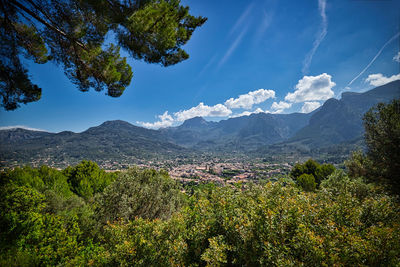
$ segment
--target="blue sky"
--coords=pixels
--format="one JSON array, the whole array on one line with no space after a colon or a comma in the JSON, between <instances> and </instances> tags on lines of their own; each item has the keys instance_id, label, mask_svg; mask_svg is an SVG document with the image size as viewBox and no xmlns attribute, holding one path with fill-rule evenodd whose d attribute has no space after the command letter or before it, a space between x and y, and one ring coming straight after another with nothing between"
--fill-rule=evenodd
<instances>
[{"instance_id":1,"label":"blue sky","mask_svg":"<svg viewBox=\"0 0 400 267\"><path fill-rule=\"evenodd\" d=\"M192 38L184 48L191 56L188 60L168 68L128 59L134 74L133 81L120 98L112 98L92 90L85 93L80 92L65 76L62 69L51 63L40 65L26 62L32 78L42 89L42 99L13 111L0 110L0 126L20 125L55 132L66 130L80 132L109 120L121 119L136 125L155 128L178 125L184 120L199 115L209 120L219 120L255 112L287 113L296 112L308 112L316 108L330 97L340 98L341 92L348 91L360 92L399 78L399 63L400 1L323 0L283 1L273 0L235 1L183 0L182 4L190 6L192 14L205 16L209 19L202 27L196 30Z\"/></svg>"}]
</instances>

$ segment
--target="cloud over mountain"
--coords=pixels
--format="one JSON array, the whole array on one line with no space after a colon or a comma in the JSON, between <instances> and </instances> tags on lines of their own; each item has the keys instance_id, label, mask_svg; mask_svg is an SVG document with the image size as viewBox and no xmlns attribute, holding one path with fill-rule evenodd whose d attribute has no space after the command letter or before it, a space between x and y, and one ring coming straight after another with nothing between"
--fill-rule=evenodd
<instances>
[{"instance_id":1,"label":"cloud over mountain","mask_svg":"<svg viewBox=\"0 0 400 267\"><path fill-rule=\"evenodd\" d=\"M300 103L305 102L300 112L307 113L321 106L317 101L327 100L335 95L332 89L336 84L332 81L332 77L326 73L316 76L305 76L296 84L294 93L288 93L285 98L285 101L274 102L271 106L271 110L264 111L261 107L253 106L263 103L269 99L275 98L275 90L261 89L250 91L235 98L230 98L222 104L221 103L211 106L205 104L201 101L198 105L185 110L181 110L170 115L167 110L164 114L158 116L159 120L153 123L145 122L136 122L147 128L163 128L172 126L189 119L196 117L236 117L250 115L256 113L271 113L275 114L282 113L287 109L291 108L294 103ZM243 111L232 115L232 109L246 109Z\"/></svg>"},{"instance_id":2,"label":"cloud over mountain","mask_svg":"<svg viewBox=\"0 0 400 267\"><path fill-rule=\"evenodd\" d=\"M393 60L400 63L400 52L398 52L393 58Z\"/></svg>"},{"instance_id":3,"label":"cloud over mountain","mask_svg":"<svg viewBox=\"0 0 400 267\"><path fill-rule=\"evenodd\" d=\"M173 113L173 116L166 111L162 115L158 115L159 120L153 123L147 122L136 122L140 125L149 128L157 129L172 126L177 122L181 122L196 117L229 117L232 113L232 109L251 109L254 105L262 103L271 98L275 97L275 90L258 89L258 90L251 91L246 94L243 94L236 98L231 98L227 100L222 105L221 103L211 106L204 104L204 102L200 102L197 106L184 110ZM255 113L265 112L259 107L253 111L245 111L239 114L231 116L234 117L248 115Z\"/></svg>"},{"instance_id":4,"label":"cloud over mountain","mask_svg":"<svg viewBox=\"0 0 400 267\"><path fill-rule=\"evenodd\" d=\"M286 109L290 108L292 105L292 103L285 102L283 101L279 101L279 103L275 102L274 101L271 107L272 111L272 113L281 113Z\"/></svg>"},{"instance_id":5,"label":"cloud over mountain","mask_svg":"<svg viewBox=\"0 0 400 267\"><path fill-rule=\"evenodd\" d=\"M303 113L307 113L311 112L316 109L320 107L322 105L318 102L305 102L303 106L302 107L300 112Z\"/></svg>"},{"instance_id":6,"label":"cloud over mountain","mask_svg":"<svg viewBox=\"0 0 400 267\"><path fill-rule=\"evenodd\" d=\"M187 110L185 110L174 113L174 117L175 116L177 121L184 121L191 118L198 117L224 117L229 116L232 112L230 109L225 106L221 104L217 104L213 106L210 106L206 105L202 102L201 102L195 107L193 107Z\"/></svg>"},{"instance_id":7,"label":"cloud over mountain","mask_svg":"<svg viewBox=\"0 0 400 267\"><path fill-rule=\"evenodd\" d=\"M145 122L136 122L146 128L153 128L155 129L169 127L173 125L174 121L173 117L167 113L169 112L167 111L166 111L161 115L156 116L160 119L160 120L153 123Z\"/></svg>"},{"instance_id":8,"label":"cloud over mountain","mask_svg":"<svg viewBox=\"0 0 400 267\"><path fill-rule=\"evenodd\" d=\"M245 111L239 114L233 115L230 117L233 118L244 116L248 116L252 114L264 113L265 111L260 108L257 108L257 109L251 112L249 111Z\"/></svg>"},{"instance_id":9,"label":"cloud over mountain","mask_svg":"<svg viewBox=\"0 0 400 267\"><path fill-rule=\"evenodd\" d=\"M400 74L394 75L393 75L390 77L386 77L382 74L380 73L376 73L378 74L371 74L366 78L365 82L367 82L371 85L376 86L380 86L396 80L400 80Z\"/></svg>"},{"instance_id":10,"label":"cloud over mountain","mask_svg":"<svg viewBox=\"0 0 400 267\"><path fill-rule=\"evenodd\" d=\"M212 106L207 105L201 102L198 105L185 110L181 110L170 115L167 111L163 114L158 116L159 120L153 123L145 122L137 122L141 125L148 128L165 128L195 117L236 117L249 115L262 112L269 113L279 114L292 107L294 103L301 103L305 102L299 112L308 113L322 105L318 101L326 100L334 96L332 89L336 84L332 80L332 76L326 73L315 76L305 76L299 80L295 87L295 91L286 95L285 101L273 102L270 110L264 111L261 107L253 106L263 103L269 99L275 98L275 90L261 89L250 91L235 98L230 98L223 103L219 103ZM243 111L232 115L232 109L246 109Z\"/></svg>"},{"instance_id":11,"label":"cloud over mountain","mask_svg":"<svg viewBox=\"0 0 400 267\"><path fill-rule=\"evenodd\" d=\"M313 101L326 100L333 97L334 93L331 89L337 84L332 81L332 76L326 73L316 76L305 76L300 80L298 82L293 93L288 93L285 98L286 101L294 103L298 103L308 101Z\"/></svg>"},{"instance_id":12,"label":"cloud over mountain","mask_svg":"<svg viewBox=\"0 0 400 267\"><path fill-rule=\"evenodd\" d=\"M17 125L13 126L4 126L0 127L0 130L8 130L19 129L23 129L33 131L46 131L46 130L34 128L22 125Z\"/></svg>"},{"instance_id":13,"label":"cloud over mountain","mask_svg":"<svg viewBox=\"0 0 400 267\"><path fill-rule=\"evenodd\" d=\"M273 90L259 89L260 90L251 91L246 94L241 95L237 98L231 98L226 101L225 102L225 106L232 109L241 108L247 109L251 109L255 104L259 104L265 101L270 98L274 98L275 96L275 91Z\"/></svg>"}]
</instances>

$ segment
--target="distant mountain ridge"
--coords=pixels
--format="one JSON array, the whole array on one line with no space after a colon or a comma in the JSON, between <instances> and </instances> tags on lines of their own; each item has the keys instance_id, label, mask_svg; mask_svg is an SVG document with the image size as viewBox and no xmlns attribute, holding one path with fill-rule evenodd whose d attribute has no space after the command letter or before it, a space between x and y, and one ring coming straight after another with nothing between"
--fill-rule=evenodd
<instances>
[{"instance_id":1,"label":"distant mountain ridge","mask_svg":"<svg viewBox=\"0 0 400 267\"><path fill-rule=\"evenodd\" d=\"M196 117L185 121L182 125L158 130L152 130L136 126L121 120L109 121L80 133L66 131L58 133L52 133L19 129L0 130L0 160L3 165L14 161L26 163L35 158L43 158L58 162L71 163L84 159L110 161L124 161L129 162L133 160L167 158L179 155L185 156L202 152L212 152L229 153L236 152L249 154L254 152L258 155L273 153L293 149L304 151L327 148L346 147L361 140L363 132L362 119L364 113L370 108L380 102L388 102L393 99L400 97L400 81L395 81L363 93L344 92L340 100L334 99L329 99L318 109L310 113L274 114L260 113L213 122L200 117Z\"/></svg>"},{"instance_id":2,"label":"distant mountain ridge","mask_svg":"<svg viewBox=\"0 0 400 267\"><path fill-rule=\"evenodd\" d=\"M276 143L287 139L293 135L298 130L306 125L312 113L306 114L299 113L287 114L274 114L259 113L246 116L232 118L216 122L208 122L201 118L197 117L186 121L180 126L160 130L174 143L189 148L206 151L208 150L227 151L251 151L262 145Z\"/></svg>"},{"instance_id":3,"label":"distant mountain ridge","mask_svg":"<svg viewBox=\"0 0 400 267\"><path fill-rule=\"evenodd\" d=\"M393 99L400 97L400 81L398 80L373 89L369 91L362 93L344 92L340 100L332 99L327 100L324 104L310 119L309 124L302 129L292 138L288 141L297 141L308 142L309 146L314 147L318 147L350 141L358 138L363 135L364 130L362 122L363 115L373 106L381 102L387 103Z\"/></svg>"},{"instance_id":4,"label":"distant mountain ridge","mask_svg":"<svg viewBox=\"0 0 400 267\"><path fill-rule=\"evenodd\" d=\"M3 143L10 142L21 141L46 136L50 133L42 131L40 131L29 130L22 128L12 128L10 129L0 130L0 144L5 144Z\"/></svg>"},{"instance_id":5,"label":"distant mountain ridge","mask_svg":"<svg viewBox=\"0 0 400 267\"><path fill-rule=\"evenodd\" d=\"M0 132L0 161L5 162L16 161L25 163L35 158L48 159L50 164L58 163L56 164L66 165L79 162L84 159L93 160L99 162L111 162L115 161L132 162L143 159L148 159L166 156L174 156L189 152L184 148L169 142L166 139L159 131L151 130L136 126L124 121L108 121L98 126L92 127L85 131L80 133L75 133L66 131L58 133L45 133L29 131L21 129L17 131L5 130Z\"/></svg>"}]
</instances>

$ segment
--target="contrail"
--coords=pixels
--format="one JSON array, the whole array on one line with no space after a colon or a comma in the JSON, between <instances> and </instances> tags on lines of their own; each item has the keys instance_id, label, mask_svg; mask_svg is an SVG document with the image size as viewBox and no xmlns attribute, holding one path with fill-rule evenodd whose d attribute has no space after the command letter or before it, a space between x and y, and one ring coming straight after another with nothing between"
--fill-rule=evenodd
<instances>
[{"instance_id":1,"label":"contrail","mask_svg":"<svg viewBox=\"0 0 400 267\"><path fill-rule=\"evenodd\" d=\"M321 31L319 35L316 39L313 44L313 48L311 50L307 55L303 63L303 66L302 71L303 75L307 73L313 57L318 48L320 44L326 36L327 32L328 23L326 13L326 0L318 0L318 4L321 18L322 18L322 27Z\"/></svg>"},{"instance_id":2,"label":"contrail","mask_svg":"<svg viewBox=\"0 0 400 267\"><path fill-rule=\"evenodd\" d=\"M400 36L400 32L397 32L394 36L389 39L382 47L375 56L363 70L354 78L350 81L346 87L350 86L350 85L362 75L374 62L379 56L387 45L388 45L392 42L397 38Z\"/></svg>"},{"instance_id":3,"label":"contrail","mask_svg":"<svg viewBox=\"0 0 400 267\"><path fill-rule=\"evenodd\" d=\"M243 37L247 32L249 27L247 25L236 38L234 42L232 43L227 51L223 57L219 62L217 66L217 69L220 69L223 64L228 60L237 47L241 42Z\"/></svg>"},{"instance_id":4,"label":"contrail","mask_svg":"<svg viewBox=\"0 0 400 267\"><path fill-rule=\"evenodd\" d=\"M252 2L241 15L238 20L237 20L235 24L231 29L229 35L232 35L242 24L243 26L244 21L246 21L252 10L254 5L254 2Z\"/></svg>"}]
</instances>

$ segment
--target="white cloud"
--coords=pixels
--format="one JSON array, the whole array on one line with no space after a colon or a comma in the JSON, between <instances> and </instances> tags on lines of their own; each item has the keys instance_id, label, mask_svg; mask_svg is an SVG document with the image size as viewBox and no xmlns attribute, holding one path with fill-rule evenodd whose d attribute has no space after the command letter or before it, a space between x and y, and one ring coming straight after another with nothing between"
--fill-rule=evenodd
<instances>
[{"instance_id":1,"label":"white cloud","mask_svg":"<svg viewBox=\"0 0 400 267\"><path fill-rule=\"evenodd\" d=\"M398 52L393 58L393 60L400 63L400 52Z\"/></svg>"},{"instance_id":2,"label":"white cloud","mask_svg":"<svg viewBox=\"0 0 400 267\"><path fill-rule=\"evenodd\" d=\"M276 114L280 114L284 112L284 109L278 109L280 110L277 110L273 111L275 110L269 111L265 112L267 113Z\"/></svg>"},{"instance_id":3,"label":"white cloud","mask_svg":"<svg viewBox=\"0 0 400 267\"><path fill-rule=\"evenodd\" d=\"M19 129L23 129L32 131L36 131L47 132L46 130L34 128L29 127L21 125L18 125L14 126L4 126L0 127L0 130L8 130Z\"/></svg>"},{"instance_id":4,"label":"white cloud","mask_svg":"<svg viewBox=\"0 0 400 267\"><path fill-rule=\"evenodd\" d=\"M139 124L143 126L143 127L156 129L168 127L172 126L172 125L174 122L174 120L172 116L168 114L168 111L166 111L161 115L156 116L160 119L160 120L153 123L143 122L136 122Z\"/></svg>"},{"instance_id":5,"label":"white cloud","mask_svg":"<svg viewBox=\"0 0 400 267\"><path fill-rule=\"evenodd\" d=\"M276 102L273 102L272 106L271 104L271 111L268 112L274 114L279 114L284 112L284 110L290 108L292 105L292 103L288 103L283 101L278 102L280 103Z\"/></svg>"},{"instance_id":6,"label":"white cloud","mask_svg":"<svg viewBox=\"0 0 400 267\"><path fill-rule=\"evenodd\" d=\"M303 106L302 107L300 112L303 113L308 113L320 107L322 105L318 102L305 102Z\"/></svg>"},{"instance_id":7,"label":"white cloud","mask_svg":"<svg viewBox=\"0 0 400 267\"><path fill-rule=\"evenodd\" d=\"M326 0L318 0L318 6L321 18L322 18L321 26L321 30L318 35L313 44L313 46L309 53L307 55L303 63L303 67L302 70L303 74L307 73L313 57L317 50L320 44L326 36L327 32L328 23L326 13Z\"/></svg>"},{"instance_id":8,"label":"white cloud","mask_svg":"<svg viewBox=\"0 0 400 267\"><path fill-rule=\"evenodd\" d=\"M193 118L198 116L203 117L224 117L229 116L232 112L230 109L225 106L221 104L219 104L212 106L205 105L202 101L201 103L195 107L189 108L191 109L181 111L174 113L174 117L175 116L177 121L184 121L188 119Z\"/></svg>"},{"instance_id":9,"label":"white cloud","mask_svg":"<svg viewBox=\"0 0 400 267\"><path fill-rule=\"evenodd\" d=\"M283 101L278 102L280 103L274 102L273 103L271 107L271 109L272 109L274 113L281 113L286 109L290 108L292 105L292 103L288 103Z\"/></svg>"},{"instance_id":10,"label":"white cloud","mask_svg":"<svg viewBox=\"0 0 400 267\"><path fill-rule=\"evenodd\" d=\"M333 97L335 93L331 89L337 84L333 82L330 75L324 73L317 76L305 76L297 83L295 92L286 94L285 100L294 103L309 101L313 101L326 100Z\"/></svg>"},{"instance_id":11,"label":"white cloud","mask_svg":"<svg viewBox=\"0 0 400 267\"><path fill-rule=\"evenodd\" d=\"M241 95L237 98L231 98L226 101L225 102L225 106L232 109L241 108L247 109L251 109L254 104L259 104L265 101L270 98L274 98L275 96L275 91L271 90L261 89L253 91L252 91L245 94Z\"/></svg>"},{"instance_id":12,"label":"white cloud","mask_svg":"<svg viewBox=\"0 0 400 267\"><path fill-rule=\"evenodd\" d=\"M386 77L381 74L382 73L378 73L376 74L371 74L366 78L365 82L369 82L370 85L376 86L380 86L396 80L400 80L400 74L394 75L393 75L390 77Z\"/></svg>"},{"instance_id":13,"label":"white cloud","mask_svg":"<svg viewBox=\"0 0 400 267\"><path fill-rule=\"evenodd\" d=\"M240 108L251 109L255 104L259 104L270 98L275 98L275 91L263 89L260 89L248 92L247 94L241 95L237 98L231 98L224 102L226 104L217 104L213 106L209 106L201 102L196 106L186 110L181 110L172 114L173 116L168 114L168 110L163 115L158 115L159 120L153 123L147 122L136 122L143 127L157 129L172 126L178 122L181 122L196 117L229 117L227 116L236 117L249 115L256 113L266 112L259 108L258 108L253 111L245 111L239 114L232 116L232 109Z\"/></svg>"},{"instance_id":14,"label":"white cloud","mask_svg":"<svg viewBox=\"0 0 400 267\"><path fill-rule=\"evenodd\" d=\"M256 114L259 113L263 113L264 112L261 108L257 108L254 112L251 112Z\"/></svg>"},{"instance_id":15,"label":"white cloud","mask_svg":"<svg viewBox=\"0 0 400 267\"><path fill-rule=\"evenodd\" d=\"M230 117L233 118L244 116L248 116L252 114L264 113L266 112L261 109L262 108L258 108L252 112L248 111L245 111L239 114L237 114Z\"/></svg>"}]
</instances>

